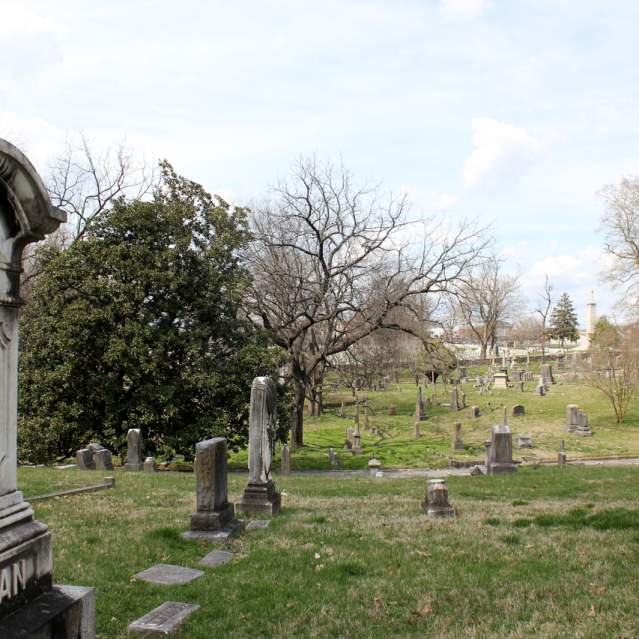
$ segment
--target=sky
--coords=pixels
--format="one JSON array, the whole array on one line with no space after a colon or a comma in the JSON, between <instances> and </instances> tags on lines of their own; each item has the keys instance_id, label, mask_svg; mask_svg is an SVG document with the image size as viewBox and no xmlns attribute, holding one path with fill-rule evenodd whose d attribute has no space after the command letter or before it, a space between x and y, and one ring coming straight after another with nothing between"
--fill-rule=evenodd
<instances>
[{"instance_id":1,"label":"sky","mask_svg":"<svg viewBox=\"0 0 639 639\"><path fill-rule=\"evenodd\" d=\"M600 221L605 207L598 193L603 186L639 173L639 37L639 3L634 0L433 0L411 1L297 0L229 1L98 0L0 0L0 135L21 146L44 177L68 138L82 131L99 150L122 142L148 161L167 157L179 172L238 205L263 197L278 178L286 177L297 157L311 155L343 162L361 183L379 183L387 191L408 193L412 218L474 219L492 224L496 248L510 271L520 273L523 293L533 307L547 273L556 293L569 292L583 321L585 305L594 289L599 312L610 312L622 292L610 290L598 277L606 265Z\"/></svg>"}]
</instances>

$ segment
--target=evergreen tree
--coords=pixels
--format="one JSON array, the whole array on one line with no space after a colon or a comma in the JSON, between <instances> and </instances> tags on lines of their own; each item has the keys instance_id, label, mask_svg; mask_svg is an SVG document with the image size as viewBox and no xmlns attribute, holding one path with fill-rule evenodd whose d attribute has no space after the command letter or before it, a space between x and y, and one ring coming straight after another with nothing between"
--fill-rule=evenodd
<instances>
[{"instance_id":1,"label":"evergreen tree","mask_svg":"<svg viewBox=\"0 0 639 639\"><path fill-rule=\"evenodd\" d=\"M168 455L178 452L192 457L196 442L216 435L226 436L232 450L244 444L247 438L247 412L252 378L275 370L281 350L270 347L261 333L240 318L240 304L249 277L238 261L238 251L248 239L244 213L207 193L202 187L175 174L169 163L162 163L162 185L151 201L119 202L90 226L83 238L64 250L51 246L23 316L20 391L20 451L22 458L40 462L67 455L94 440L122 452L128 428L142 428L147 452Z\"/></svg>"},{"instance_id":2,"label":"evergreen tree","mask_svg":"<svg viewBox=\"0 0 639 639\"><path fill-rule=\"evenodd\" d=\"M565 340L572 341L576 341L579 337L577 316L575 312L573 304L567 293L563 293L554 308L550 319L551 333L554 338L559 339L562 346Z\"/></svg>"},{"instance_id":3,"label":"evergreen tree","mask_svg":"<svg viewBox=\"0 0 639 639\"><path fill-rule=\"evenodd\" d=\"M621 335L619 329L607 319L606 315L602 315L597 321L595 325L593 334L590 338L590 345L599 348L615 348L619 346Z\"/></svg>"}]
</instances>

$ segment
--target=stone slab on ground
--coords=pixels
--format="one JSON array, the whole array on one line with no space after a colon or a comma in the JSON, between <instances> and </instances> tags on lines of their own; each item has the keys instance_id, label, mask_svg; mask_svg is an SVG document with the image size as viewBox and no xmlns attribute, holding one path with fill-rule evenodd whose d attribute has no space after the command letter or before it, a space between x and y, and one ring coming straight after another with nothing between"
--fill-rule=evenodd
<instances>
[{"instance_id":1,"label":"stone slab on ground","mask_svg":"<svg viewBox=\"0 0 639 639\"><path fill-rule=\"evenodd\" d=\"M236 554L228 551L220 550L214 550L207 554L199 563L206 566L213 567L225 564L231 561Z\"/></svg>"},{"instance_id":2,"label":"stone slab on ground","mask_svg":"<svg viewBox=\"0 0 639 639\"><path fill-rule=\"evenodd\" d=\"M95 621L96 609L94 588L62 585L56 585L52 589L0 621L0 638L22 639L56 637L64 637L64 639L95 639Z\"/></svg>"},{"instance_id":3,"label":"stone slab on ground","mask_svg":"<svg viewBox=\"0 0 639 639\"><path fill-rule=\"evenodd\" d=\"M165 602L139 619L131 623L128 628L129 634L134 636L151 637L166 637L176 632L187 617L201 606L193 604L174 602Z\"/></svg>"},{"instance_id":4,"label":"stone slab on ground","mask_svg":"<svg viewBox=\"0 0 639 639\"><path fill-rule=\"evenodd\" d=\"M251 520L246 526L246 531L257 529L262 529L267 528L270 524L271 520Z\"/></svg>"},{"instance_id":5,"label":"stone slab on ground","mask_svg":"<svg viewBox=\"0 0 639 639\"><path fill-rule=\"evenodd\" d=\"M244 520L235 520L237 525L231 525L219 530L189 530L183 533L182 534L182 538L188 540L198 540L207 541L210 543L225 543L231 541L236 534L244 528Z\"/></svg>"},{"instance_id":6,"label":"stone slab on ground","mask_svg":"<svg viewBox=\"0 0 639 639\"><path fill-rule=\"evenodd\" d=\"M169 564L157 564L133 576L135 580L142 580L153 584L164 585L181 585L192 581L202 576L204 572L200 570Z\"/></svg>"}]
</instances>

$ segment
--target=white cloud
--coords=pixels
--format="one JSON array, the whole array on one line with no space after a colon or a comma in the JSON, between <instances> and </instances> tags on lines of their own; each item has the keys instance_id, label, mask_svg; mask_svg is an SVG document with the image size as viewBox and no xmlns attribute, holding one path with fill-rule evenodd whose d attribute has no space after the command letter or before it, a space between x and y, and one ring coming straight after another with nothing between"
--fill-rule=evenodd
<instances>
[{"instance_id":1,"label":"white cloud","mask_svg":"<svg viewBox=\"0 0 639 639\"><path fill-rule=\"evenodd\" d=\"M481 15L490 4L488 0L441 0L441 8L445 15L450 17L471 18Z\"/></svg>"},{"instance_id":2,"label":"white cloud","mask_svg":"<svg viewBox=\"0 0 639 639\"><path fill-rule=\"evenodd\" d=\"M441 213L455 208L460 203L460 198L458 195L446 192L436 191L426 191L411 187L405 187L400 190L407 195L411 208L415 213L424 214Z\"/></svg>"},{"instance_id":3,"label":"white cloud","mask_svg":"<svg viewBox=\"0 0 639 639\"><path fill-rule=\"evenodd\" d=\"M547 142L542 137L532 133L524 128L500 122L492 118L480 117L472 120L472 142L474 149L464 164L462 175L465 189L473 189L484 183L489 183L518 174L535 161Z\"/></svg>"}]
</instances>

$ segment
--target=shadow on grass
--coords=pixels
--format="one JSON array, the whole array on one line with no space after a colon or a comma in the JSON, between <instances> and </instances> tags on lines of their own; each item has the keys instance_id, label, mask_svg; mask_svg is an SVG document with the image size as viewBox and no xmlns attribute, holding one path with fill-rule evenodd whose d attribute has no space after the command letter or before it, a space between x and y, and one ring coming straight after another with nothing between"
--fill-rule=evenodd
<instances>
[{"instance_id":1,"label":"shadow on grass","mask_svg":"<svg viewBox=\"0 0 639 639\"><path fill-rule=\"evenodd\" d=\"M633 510L621 508L606 510L591 515L587 509L580 508L569 511L566 515L539 515L530 520L518 519L513 522L514 527L524 527L533 523L541 527L558 527L562 526L577 529L589 527L599 530L639 530L639 510Z\"/></svg>"}]
</instances>

